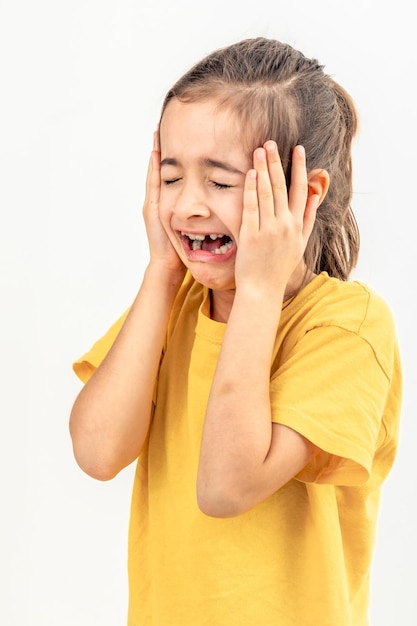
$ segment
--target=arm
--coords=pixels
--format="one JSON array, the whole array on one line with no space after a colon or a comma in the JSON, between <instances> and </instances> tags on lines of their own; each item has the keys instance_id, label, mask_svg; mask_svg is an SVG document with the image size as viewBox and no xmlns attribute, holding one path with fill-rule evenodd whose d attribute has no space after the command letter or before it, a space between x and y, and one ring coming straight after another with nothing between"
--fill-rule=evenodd
<instances>
[{"instance_id":1,"label":"arm","mask_svg":"<svg viewBox=\"0 0 417 626\"><path fill-rule=\"evenodd\" d=\"M303 150L298 148L294 150L291 186L288 197L280 160L274 142L267 142L264 149L255 150L254 169L248 173L245 187L244 206L236 265L236 291L209 399L202 439L197 489L200 508L209 515L225 517L242 513L269 496L297 474L315 454L315 448L311 443L290 428L272 423L269 390L271 357L285 294L303 270L303 253L313 226L317 207L321 198L320 188L308 181Z\"/></svg>"},{"instance_id":2,"label":"arm","mask_svg":"<svg viewBox=\"0 0 417 626\"><path fill-rule=\"evenodd\" d=\"M112 478L138 456L146 438L150 422L152 397L170 312L174 299L185 273L185 269L169 242L159 222L158 205L160 183L159 162L159 151L156 146L151 156L147 180L147 191L143 210L150 247L150 262L145 272L143 282L126 320L108 355L77 397L70 416L70 431L76 460L84 471L97 479L106 480Z\"/></svg>"}]
</instances>

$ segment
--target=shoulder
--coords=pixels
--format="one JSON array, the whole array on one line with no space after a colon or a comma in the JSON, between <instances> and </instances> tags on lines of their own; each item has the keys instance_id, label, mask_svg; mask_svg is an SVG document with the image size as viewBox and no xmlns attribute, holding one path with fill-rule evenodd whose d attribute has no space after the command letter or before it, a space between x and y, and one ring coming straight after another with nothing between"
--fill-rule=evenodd
<instances>
[{"instance_id":1,"label":"shoulder","mask_svg":"<svg viewBox=\"0 0 417 626\"><path fill-rule=\"evenodd\" d=\"M360 335L365 335L375 329L375 324L378 326L385 325L394 327L393 315L385 299L361 281L342 281L336 278L329 277L324 271L298 294L294 302L298 311L309 318L311 324L330 325L340 326Z\"/></svg>"},{"instance_id":2,"label":"shoulder","mask_svg":"<svg viewBox=\"0 0 417 626\"><path fill-rule=\"evenodd\" d=\"M390 308L384 299L367 285L359 281L344 282L322 273L302 290L284 310L285 317L281 341L276 356L271 384L271 396L274 401L273 421L287 425L303 435L322 450L334 456L335 464L342 463L343 471L330 465L325 467L331 481L337 475L337 480L349 481L353 484L369 475L373 467L375 450L384 444L387 464L391 464L396 447L401 400L401 368L395 326ZM346 458L354 462L355 466L346 465ZM357 471L358 467L366 468L366 474ZM328 459L322 455L321 461L328 464ZM320 480L328 480L323 475Z\"/></svg>"},{"instance_id":3,"label":"shoulder","mask_svg":"<svg viewBox=\"0 0 417 626\"><path fill-rule=\"evenodd\" d=\"M102 362L108 353L120 331L129 313L131 307L129 307L123 313L93 345L90 349L72 364L73 369L76 375L85 383L90 379L92 375ZM180 317L185 312L190 312L199 308L199 303L204 299L204 288L198 283L193 278L188 271L182 283L175 299L171 314L168 331L174 327Z\"/></svg>"},{"instance_id":4,"label":"shoulder","mask_svg":"<svg viewBox=\"0 0 417 626\"><path fill-rule=\"evenodd\" d=\"M104 335L97 340L88 351L74 362L72 366L74 372L83 383L87 382L102 362L109 351L121 329L127 317L130 310L130 307L123 312L123 313L111 326Z\"/></svg>"},{"instance_id":5,"label":"shoulder","mask_svg":"<svg viewBox=\"0 0 417 626\"><path fill-rule=\"evenodd\" d=\"M381 367L387 372L391 371L397 348L397 341L395 324L391 309L383 297L363 282L359 281L343 281L330 277L324 272L318 276L294 298L290 306L285 309L287 330L289 335L296 334L292 339L298 341L308 333L316 331L322 331L323 336L332 337L335 331L350 335L353 343L366 342L380 363Z\"/></svg>"},{"instance_id":6,"label":"shoulder","mask_svg":"<svg viewBox=\"0 0 417 626\"><path fill-rule=\"evenodd\" d=\"M380 324L393 324L393 319L391 311L385 300L367 285L360 281L342 281L336 278L329 277L324 271L304 289L297 297L298 301L297 306L305 312L310 311L313 320L322 324L332 324L342 326L358 334L365 333L367 329L367 323L376 321Z\"/></svg>"}]
</instances>

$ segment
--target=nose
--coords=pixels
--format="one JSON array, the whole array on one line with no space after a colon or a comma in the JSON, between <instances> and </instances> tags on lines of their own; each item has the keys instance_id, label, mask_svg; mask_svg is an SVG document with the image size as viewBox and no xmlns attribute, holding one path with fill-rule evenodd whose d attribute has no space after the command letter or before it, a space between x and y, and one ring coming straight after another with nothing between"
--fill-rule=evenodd
<instances>
[{"instance_id":1,"label":"nose","mask_svg":"<svg viewBox=\"0 0 417 626\"><path fill-rule=\"evenodd\" d=\"M185 220L196 217L208 217L210 214L210 209L203 189L197 184L189 182L184 184L184 185L176 199L175 206L175 212L178 217Z\"/></svg>"}]
</instances>

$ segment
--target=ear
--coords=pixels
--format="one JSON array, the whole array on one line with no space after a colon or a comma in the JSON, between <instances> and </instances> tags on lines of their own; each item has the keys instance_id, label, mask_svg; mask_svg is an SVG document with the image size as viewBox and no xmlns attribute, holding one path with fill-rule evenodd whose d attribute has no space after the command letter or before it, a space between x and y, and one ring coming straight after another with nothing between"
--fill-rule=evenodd
<instances>
[{"instance_id":1,"label":"ear","mask_svg":"<svg viewBox=\"0 0 417 626\"><path fill-rule=\"evenodd\" d=\"M330 178L328 172L323 169L313 169L308 174L308 197L314 195L319 196L318 206L321 204L327 193L329 186L330 182Z\"/></svg>"}]
</instances>

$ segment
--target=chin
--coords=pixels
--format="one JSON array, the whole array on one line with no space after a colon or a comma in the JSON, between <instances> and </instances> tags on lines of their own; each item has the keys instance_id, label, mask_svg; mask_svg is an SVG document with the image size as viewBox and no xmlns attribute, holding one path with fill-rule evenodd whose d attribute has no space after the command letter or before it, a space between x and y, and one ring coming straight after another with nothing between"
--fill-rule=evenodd
<instances>
[{"instance_id":1,"label":"chin","mask_svg":"<svg viewBox=\"0 0 417 626\"><path fill-rule=\"evenodd\" d=\"M216 291L224 291L235 290L235 285L234 276L226 275L222 275L216 272L216 274L208 268L202 268L188 267L194 279L201 284L211 290Z\"/></svg>"}]
</instances>

